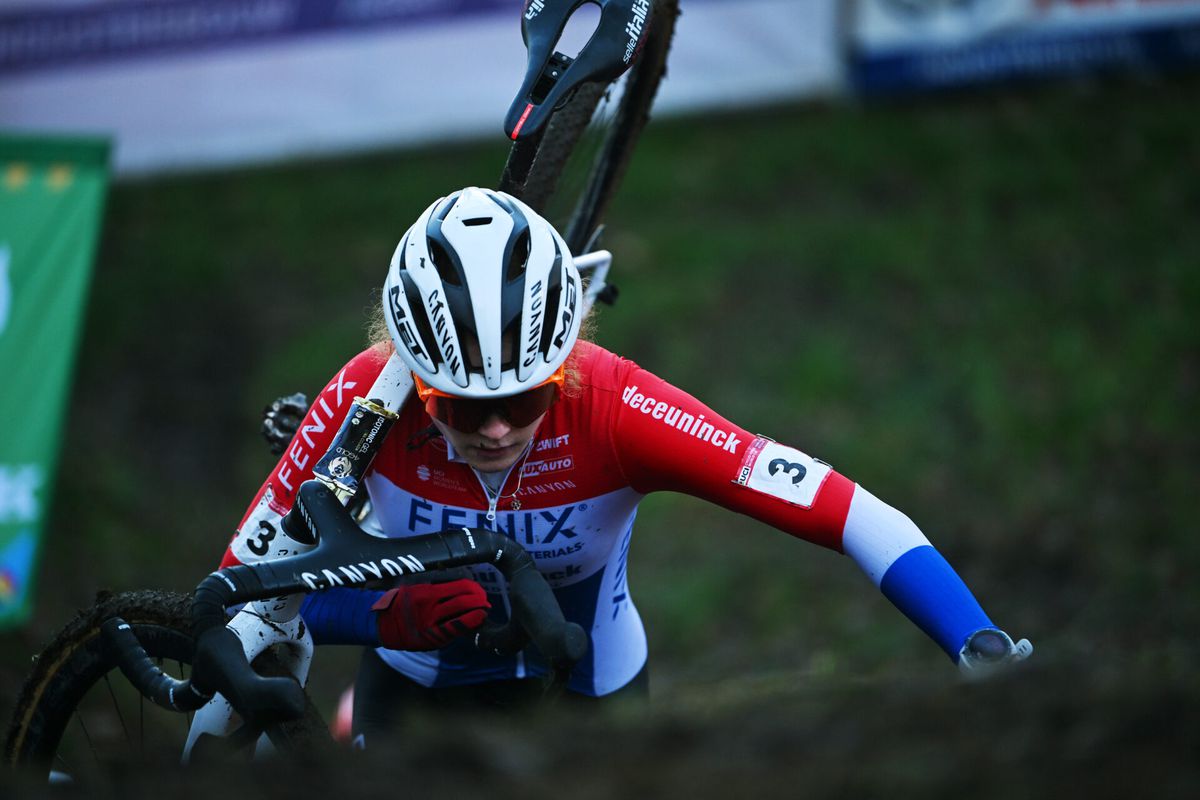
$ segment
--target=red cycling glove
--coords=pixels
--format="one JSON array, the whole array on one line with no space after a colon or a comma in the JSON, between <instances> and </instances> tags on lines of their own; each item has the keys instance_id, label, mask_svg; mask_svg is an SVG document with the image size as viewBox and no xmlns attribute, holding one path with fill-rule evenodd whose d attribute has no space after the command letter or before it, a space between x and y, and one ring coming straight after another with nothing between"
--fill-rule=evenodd
<instances>
[{"instance_id":1,"label":"red cycling glove","mask_svg":"<svg viewBox=\"0 0 1200 800\"><path fill-rule=\"evenodd\" d=\"M450 582L406 585L388 591L373 604L372 610L377 612L378 631L381 644L389 649L419 651L440 649L457 637L478 628L484 621L491 606L482 587L470 579L458 579Z\"/></svg>"}]
</instances>

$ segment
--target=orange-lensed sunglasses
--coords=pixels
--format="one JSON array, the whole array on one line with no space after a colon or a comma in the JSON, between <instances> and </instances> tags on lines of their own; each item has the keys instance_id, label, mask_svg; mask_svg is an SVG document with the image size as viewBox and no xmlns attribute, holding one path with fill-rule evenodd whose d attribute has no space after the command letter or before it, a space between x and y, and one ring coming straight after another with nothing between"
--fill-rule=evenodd
<instances>
[{"instance_id":1,"label":"orange-lensed sunglasses","mask_svg":"<svg viewBox=\"0 0 1200 800\"><path fill-rule=\"evenodd\" d=\"M515 428L522 428L531 424L554 404L561 394L561 388L565 380L565 365L558 368L548 379L535 387L519 394L498 398L464 398L455 396L429 386L414 374L415 387L427 413L433 418L460 432L469 433L477 431L492 414L498 414Z\"/></svg>"}]
</instances>

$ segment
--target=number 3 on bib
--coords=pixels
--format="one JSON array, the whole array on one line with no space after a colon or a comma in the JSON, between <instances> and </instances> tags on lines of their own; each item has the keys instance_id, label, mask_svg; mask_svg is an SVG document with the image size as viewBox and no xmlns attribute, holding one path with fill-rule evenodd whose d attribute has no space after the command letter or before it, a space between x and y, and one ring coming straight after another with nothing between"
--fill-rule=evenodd
<instances>
[{"instance_id":1,"label":"number 3 on bib","mask_svg":"<svg viewBox=\"0 0 1200 800\"><path fill-rule=\"evenodd\" d=\"M754 439L744 457L735 483L805 508L811 507L826 479L832 470L830 466L794 448L788 447L761 436Z\"/></svg>"}]
</instances>

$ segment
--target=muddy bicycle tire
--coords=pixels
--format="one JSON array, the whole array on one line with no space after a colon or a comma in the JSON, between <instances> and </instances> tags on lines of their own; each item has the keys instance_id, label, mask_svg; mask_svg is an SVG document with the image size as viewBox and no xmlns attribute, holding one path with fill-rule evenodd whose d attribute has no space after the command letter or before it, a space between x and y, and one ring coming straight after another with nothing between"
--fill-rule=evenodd
<instances>
[{"instance_id":1,"label":"muddy bicycle tire","mask_svg":"<svg viewBox=\"0 0 1200 800\"><path fill-rule=\"evenodd\" d=\"M660 0L655 7L650 31L640 56L625 77L625 89L616 107L612 120L577 197L555 199L573 209L560 226L571 252L580 255L591 242L628 166L638 139L647 122L660 83L666 72L666 62L679 10L679 0ZM538 141L517 141L512 147L498 188L517 196L541 214L556 195L559 179L575 150L599 103L612 84L591 83L582 85L570 100L550 118L544 135Z\"/></svg>"},{"instance_id":2,"label":"muddy bicycle tire","mask_svg":"<svg viewBox=\"0 0 1200 800\"><path fill-rule=\"evenodd\" d=\"M4 742L3 759L8 766L49 771L53 766L66 730L86 695L112 674L115 680L125 681L99 635L102 622L116 615L130 623L140 643L151 657L178 662L181 666L190 665L195 644L190 632L190 596L166 591L138 591L125 593L98 595L96 603L65 626L35 659L35 664L21 691ZM332 745L327 728L309 698L303 719L273 727L269 732L274 743L291 752L306 752ZM255 661L255 669L266 675L287 674L284 666L269 652Z\"/></svg>"}]
</instances>

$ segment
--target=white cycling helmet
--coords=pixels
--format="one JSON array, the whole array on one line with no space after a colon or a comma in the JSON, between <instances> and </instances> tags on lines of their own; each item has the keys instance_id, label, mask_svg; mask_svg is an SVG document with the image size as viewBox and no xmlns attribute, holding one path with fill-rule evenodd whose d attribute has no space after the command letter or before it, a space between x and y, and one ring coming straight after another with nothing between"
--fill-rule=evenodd
<instances>
[{"instance_id":1,"label":"white cycling helmet","mask_svg":"<svg viewBox=\"0 0 1200 800\"><path fill-rule=\"evenodd\" d=\"M564 240L550 224L528 206L506 193L471 186L432 203L405 234L392 257L384 291L385 319L398 353L415 375L429 387L462 398L507 397L537 386L550 378L565 361L578 336L581 313L582 282Z\"/></svg>"}]
</instances>

